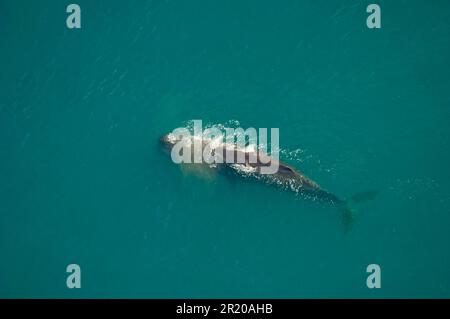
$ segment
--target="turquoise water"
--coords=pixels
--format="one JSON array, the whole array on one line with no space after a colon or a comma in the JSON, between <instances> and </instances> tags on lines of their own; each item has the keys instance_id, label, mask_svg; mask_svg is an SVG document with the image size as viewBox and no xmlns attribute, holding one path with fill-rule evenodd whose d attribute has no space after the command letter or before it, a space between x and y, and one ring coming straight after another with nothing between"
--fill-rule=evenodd
<instances>
[{"instance_id":1,"label":"turquoise water","mask_svg":"<svg viewBox=\"0 0 450 319\"><path fill-rule=\"evenodd\" d=\"M366 26L366 1L77 1L82 11L82 29L66 29L66 4L62 1L0 1L0 177L0 297L280 297L291 298L318 297L450 297L450 167L450 107L450 26L448 1L378 1L382 11L382 29L370 30ZM221 124L237 119L242 127L279 127L283 159L304 172L327 189L344 198L358 192L375 189L380 192L376 199L359 206L351 231L343 231L341 213L334 207L309 201L268 185L220 176L204 178L181 171L158 146L157 138L192 119ZM82 269L81 289L66 288L66 265L76 262ZM366 288L366 266L373 263L381 265L381 289Z\"/></svg>"}]
</instances>

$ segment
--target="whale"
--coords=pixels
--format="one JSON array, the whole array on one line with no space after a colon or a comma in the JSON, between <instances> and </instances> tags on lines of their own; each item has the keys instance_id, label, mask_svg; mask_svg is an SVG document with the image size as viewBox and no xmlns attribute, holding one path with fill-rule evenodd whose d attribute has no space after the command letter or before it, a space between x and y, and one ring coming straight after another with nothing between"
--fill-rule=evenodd
<instances>
[{"instance_id":1,"label":"whale","mask_svg":"<svg viewBox=\"0 0 450 319\"><path fill-rule=\"evenodd\" d=\"M203 162L189 165L196 165L210 169L231 171L239 175L243 175L247 177L253 177L295 192L295 193L317 201L326 202L339 207L343 213L345 226L352 224L354 211L353 204L373 199L378 193L378 191L368 191L359 193L347 199L341 198L325 189L312 179L299 170L275 158L260 150L240 148L233 144L226 143L222 143L221 152L218 154L216 149L215 157L222 160L211 164ZM161 145L167 152L171 152L174 146L182 140L170 133L160 137L159 141ZM262 167L271 165L276 165L278 168L275 173L268 175L261 174ZM187 150L193 154L193 147L188 147L195 142L191 140L184 144L188 146ZM242 159L242 162L227 162L226 158ZM208 143L202 140L202 152Z\"/></svg>"}]
</instances>

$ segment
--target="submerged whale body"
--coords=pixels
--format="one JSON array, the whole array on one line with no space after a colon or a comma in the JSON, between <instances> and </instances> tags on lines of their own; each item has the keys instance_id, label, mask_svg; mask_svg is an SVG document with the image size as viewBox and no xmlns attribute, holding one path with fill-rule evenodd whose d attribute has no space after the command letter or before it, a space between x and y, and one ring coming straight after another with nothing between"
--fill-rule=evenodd
<instances>
[{"instance_id":1,"label":"submerged whale body","mask_svg":"<svg viewBox=\"0 0 450 319\"><path fill-rule=\"evenodd\" d=\"M222 153L216 155L222 158L221 163L215 163L208 166L218 169L225 168L229 168L241 175L258 177L263 180L269 183L278 185L286 189L290 189L299 194L318 200L326 201L335 204L344 205L346 202L335 195L325 190L318 184L304 174L285 163L271 157L265 153L260 151L237 148L234 144L230 144L222 143ZM164 148L170 151L176 143L180 142L180 139L176 139L173 135L168 134L160 137L160 142ZM261 167L275 165L279 167L274 174L267 175L261 174ZM241 162L227 163L226 159L230 157L234 159L240 158L245 160ZM205 142L203 141L202 147L205 148ZM193 147L189 150L193 153ZM252 162L250 158L254 159Z\"/></svg>"}]
</instances>

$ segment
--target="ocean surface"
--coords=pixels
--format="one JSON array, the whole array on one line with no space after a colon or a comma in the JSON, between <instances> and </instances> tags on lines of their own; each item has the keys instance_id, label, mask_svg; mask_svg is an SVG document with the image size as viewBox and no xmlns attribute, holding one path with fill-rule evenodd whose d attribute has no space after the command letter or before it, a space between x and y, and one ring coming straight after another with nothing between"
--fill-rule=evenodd
<instances>
[{"instance_id":1,"label":"ocean surface","mask_svg":"<svg viewBox=\"0 0 450 319\"><path fill-rule=\"evenodd\" d=\"M219 297L290 298L381 298L450 297L450 25L448 1L376 1L381 7L381 29L366 28L366 1L207 1L136 1L76 0L81 8L81 29L66 28L68 1L0 1L0 297L65 298L215 298ZM263 183L220 175L202 176L181 170L161 149L157 138L197 118L207 125L237 123L244 128L280 128L281 158L341 198L373 189L379 192L377 197L359 205L350 230L344 230L339 209ZM366 284L368 264L381 266L381 289L369 289ZM68 264L81 266L81 289L67 289Z\"/></svg>"}]
</instances>

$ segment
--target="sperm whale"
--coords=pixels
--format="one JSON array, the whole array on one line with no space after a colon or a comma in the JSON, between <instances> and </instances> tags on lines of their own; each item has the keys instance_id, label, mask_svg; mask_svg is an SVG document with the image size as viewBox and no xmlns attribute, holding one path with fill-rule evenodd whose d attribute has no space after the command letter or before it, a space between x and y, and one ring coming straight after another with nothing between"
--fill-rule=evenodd
<instances>
[{"instance_id":1,"label":"sperm whale","mask_svg":"<svg viewBox=\"0 0 450 319\"><path fill-rule=\"evenodd\" d=\"M224 167L230 168L240 173L244 172L248 176L262 176L261 169L266 166L273 165L278 167L277 171L269 176L264 176L264 180L292 190L299 194L306 195L315 199L329 202L334 204L343 205L346 201L340 198L334 194L324 189L317 183L298 170L297 170L283 162L271 157L267 154L261 151L257 151L253 149L239 149L233 144L227 144L223 143L220 154L215 148L215 157L221 159L221 161L217 161L208 167L220 169ZM165 149L171 151L174 146L182 140L170 134L160 137L160 142ZM236 159L242 159L241 162L227 161L229 158ZM203 140L202 151L207 146ZM193 152L193 148L188 148L188 152ZM194 141L188 141L191 146Z\"/></svg>"},{"instance_id":2,"label":"sperm whale","mask_svg":"<svg viewBox=\"0 0 450 319\"><path fill-rule=\"evenodd\" d=\"M323 188L317 183L300 171L295 169L287 164L259 150L244 148L239 148L235 145L221 142L221 147L213 148L209 150L214 156L217 161L210 163L201 162L196 164L191 164L201 167L206 167L218 170L229 169L238 174L246 176L253 176L257 178L293 191L297 194L320 201L330 203L338 207L342 213L344 229L348 231L353 223L355 210L354 204L374 199L377 195L379 191L369 191L358 193L347 199L343 199ZM185 141L171 133L161 137L159 140L164 149L172 153L176 145L183 141L185 155L191 158L195 157L194 136ZM278 169L269 175L262 174L263 167L274 166ZM201 146L201 153L207 148L209 143L202 139ZM234 161L234 159L240 159L240 161Z\"/></svg>"}]
</instances>

